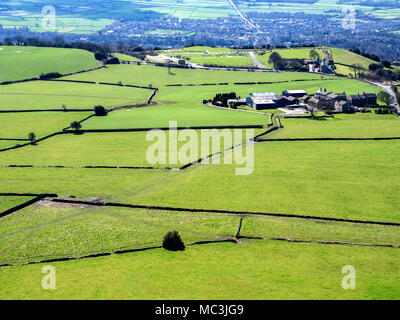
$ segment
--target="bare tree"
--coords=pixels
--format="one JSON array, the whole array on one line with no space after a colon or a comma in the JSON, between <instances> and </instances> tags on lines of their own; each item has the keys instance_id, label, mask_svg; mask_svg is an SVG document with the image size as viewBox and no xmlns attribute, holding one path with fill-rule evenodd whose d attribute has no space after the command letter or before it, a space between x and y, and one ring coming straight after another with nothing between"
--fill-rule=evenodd
<instances>
[{"instance_id":1,"label":"bare tree","mask_svg":"<svg viewBox=\"0 0 400 320\"><path fill-rule=\"evenodd\" d=\"M383 102L389 109L390 106L392 101L392 97L391 96L388 92L384 91L380 91L377 96L379 100Z\"/></svg>"}]
</instances>

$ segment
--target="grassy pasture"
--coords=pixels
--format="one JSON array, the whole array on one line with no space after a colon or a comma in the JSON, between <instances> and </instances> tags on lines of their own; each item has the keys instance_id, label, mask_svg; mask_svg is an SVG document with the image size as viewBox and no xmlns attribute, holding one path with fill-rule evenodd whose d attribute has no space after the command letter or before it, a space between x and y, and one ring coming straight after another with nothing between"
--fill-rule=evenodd
<instances>
[{"instance_id":1,"label":"grassy pasture","mask_svg":"<svg viewBox=\"0 0 400 320\"><path fill-rule=\"evenodd\" d=\"M113 56L117 58L121 61L139 62L142 61L139 59L126 54L116 53L112 53Z\"/></svg>"},{"instance_id":2,"label":"grassy pasture","mask_svg":"<svg viewBox=\"0 0 400 320\"><path fill-rule=\"evenodd\" d=\"M119 166L142 167L179 167L196 160L200 158L202 148L207 146L203 146L200 140L194 142L200 152L187 154L184 162L175 163L171 159L172 155L168 152L170 144L171 135L176 135L175 142L178 137L183 137L184 141L179 141L176 146L171 149L177 152L190 141L184 136L182 131L171 133L165 132L167 144L159 150L161 156L165 156L168 161L164 164L153 164L148 162L146 154L150 146L159 140L147 141L147 132L131 133L88 133L81 135L60 135L39 143L38 145L29 146L19 149L13 150L0 154L0 165L7 165L13 164L22 165L51 166L72 166L76 167L85 166ZM244 130L239 130L242 134L242 140L247 139ZM205 155L211 154L212 146L210 139L209 150ZM222 142L217 151L224 150L224 145ZM256 129L255 135L264 131L261 129ZM200 130L196 130L197 136L201 136ZM232 139L229 144L229 148L233 143ZM234 134L232 130L232 137Z\"/></svg>"},{"instance_id":3,"label":"grassy pasture","mask_svg":"<svg viewBox=\"0 0 400 320\"><path fill-rule=\"evenodd\" d=\"M344 65L351 65L356 64L363 68L363 70L368 71L370 63L377 63L372 60L344 49L334 48L328 48L331 52L334 62L336 63L345 64L343 65L336 64L336 68L335 72L347 76L351 75L354 76L354 71L349 67Z\"/></svg>"},{"instance_id":4,"label":"grassy pasture","mask_svg":"<svg viewBox=\"0 0 400 320\"><path fill-rule=\"evenodd\" d=\"M52 205L48 202L43 202L6 217L2 221L2 229L0 233L0 252L6 251L0 258L0 263L21 263L37 261L48 258L71 257L79 257L90 254L102 252L111 252L121 249L141 248L160 245L163 237L171 228L179 230L185 242L188 243L197 241L221 239L234 234L236 230L238 220L234 217L226 217L210 214L193 214L170 212L147 212L143 210L137 210L89 207L81 208L77 206ZM11 245L12 249L7 250Z\"/></svg>"},{"instance_id":5,"label":"grassy pasture","mask_svg":"<svg viewBox=\"0 0 400 320\"><path fill-rule=\"evenodd\" d=\"M391 115L381 117L373 113L369 114L364 114L344 115L346 114L335 115L335 119L328 119L315 121L308 119L282 119L282 123L285 127L281 131L273 133L266 138L369 138L392 137L400 137L400 120L397 116Z\"/></svg>"},{"instance_id":6,"label":"grassy pasture","mask_svg":"<svg viewBox=\"0 0 400 320\"><path fill-rule=\"evenodd\" d=\"M236 165L197 165L186 171L81 169L0 168L0 192L58 193L61 197L74 195L81 199L101 198L106 201L148 205L286 213L357 219L400 222L398 192L400 185L397 178L400 172L396 165L399 154L399 141L272 143L267 142L255 144L255 169L253 175L235 176ZM57 263L57 291L51 292L40 289L41 265L0 269L1 298L88 298L99 299L114 298L153 299L172 298L205 299L332 298L337 299L398 298L400 294L397 284L399 278L397 249L291 244L261 240L243 242L237 245L225 244L190 247L184 252L172 253L159 250L87 260ZM0 220L0 261L26 262L40 255L51 257L78 256L90 253L159 244L167 230L178 229L186 242L231 236L236 233L239 216L198 213L194 214L184 213L57 205L42 202ZM243 97L252 92L281 91L285 89L303 89L312 94L321 87L336 92L358 93L380 91L373 86L354 80L297 73L255 73L172 69L175 75L168 75L167 70L155 67L124 65L75 76L81 80L149 84L162 87L155 99L165 104L146 108L116 111L105 117L93 118L83 124L85 129L167 126L170 120L178 121L178 125L217 125L266 124L266 116L214 109L202 105L202 100L211 98L217 93L234 91ZM145 142L145 133L109 133L59 136L33 146L0 154L0 164L70 165L75 167L85 165L147 166L145 154L150 142ZM397 227L370 226L264 217L247 218L243 222L242 235L365 243L400 244ZM34 106L60 106L68 98L72 106L117 105L139 97L147 99L151 91L120 87L49 82L36 82L28 84L4 86L3 108L9 105L24 107L28 101ZM282 119L285 128L266 137L274 138L295 137L379 137L398 134L398 117L370 114L336 115L334 119L315 121L304 119ZM23 137L32 130L40 135L59 130L87 113L43 113L37 114L0 114L3 132ZM356 267L359 276L356 291L341 289L342 267L350 264ZM172 83L201 83L205 82L230 82L225 86L163 87ZM303 78L310 81L234 86L233 82L260 81L277 82ZM0 208L13 206L14 200L0 196ZM180 266L167 275L165 265ZM25 91L30 95L11 95Z\"/></svg>"},{"instance_id":7,"label":"grassy pasture","mask_svg":"<svg viewBox=\"0 0 400 320\"><path fill-rule=\"evenodd\" d=\"M16 206L32 199L31 197L27 197L11 196L0 196L0 212L2 212L6 210Z\"/></svg>"},{"instance_id":8,"label":"grassy pasture","mask_svg":"<svg viewBox=\"0 0 400 320\"><path fill-rule=\"evenodd\" d=\"M235 167L226 165L197 166L181 175L177 175L173 182L169 181L167 189L161 184L150 193L125 199L124 202L157 205L210 209L225 209L251 211L286 213L355 219L393 221L399 222L400 201L397 195L400 186L396 178L400 169L394 165L399 155L399 141L331 141L327 142L263 142L255 145L255 171L249 176L235 176ZM207 178L213 176L212 182Z\"/></svg>"},{"instance_id":9,"label":"grassy pasture","mask_svg":"<svg viewBox=\"0 0 400 320\"><path fill-rule=\"evenodd\" d=\"M164 86L168 84L192 84L215 83L224 83L228 82L232 84L235 82L274 82L303 79L307 80L314 79L320 79L320 75L314 74L293 72L295 73L279 73L243 72L198 70L184 69L171 69L171 75L166 68L151 66L121 65L115 65L107 68L98 70L91 72L65 77L64 79L93 81L100 82L111 82L116 83L120 81L124 84L134 84L147 86L151 84L155 87ZM326 75L325 79L333 78Z\"/></svg>"},{"instance_id":10,"label":"grassy pasture","mask_svg":"<svg viewBox=\"0 0 400 320\"><path fill-rule=\"evenodd\" d=\"M246 241L239 245L231 244L218 244L190 247L184 252L172 253L161 249L145 252L77 261L54 263L57 271L57 290L43 290L40 285L42 277L40 264L15 268L5 268L1 270L0 277L2 287L0 298L6 299L13 298L26 299L30 298L53 299L231 299L316 299L398 299L400 295L398 284L400 280L398 271L399 257L397 251L393 249L338 246L325 246L306 244L291 244L268 241ZM341 284L343 276L341 272L344 265L353 265L357 271L357 290L343 290Z\"/></svg>"},{"instance_id":11,"label":"grassy pasture","mask_svg":"<svg viewBox=\"0 0 400 320\"><path fill-rule=\"evenodd\" d=\"M0 82L27 79L35 77L39 77L41 73L58 72L62 74L70 73L93 68L99 66L99 62L94 58L93 54L87 51L75 49L51 48L28 47L10 46L2 46L0 52Z\"/></svg>"},{"instance_id":12,"label":"grassy pasture","mask_svg":"<svg viewBox=\"0 0 400 320\"><path fill-rule=\"evenodd\" d=\"M202 65L234 66L239 67L245 67L250 66L254 64L254 62L247 51L240 50L236 50L224 48L220 48L204 47L197 46L195 47L188 47L184 49L162 51L162 53L168 56L180 57L185 59L192 63L196 63Z\"/></svg>"},{"instance_id":13,"label":"grassy pasture","mask_svg":"<svg viewBox=\"0 0 400 320\"><path fill-rule=\"evenodd\" d=\"M310 59L310 51L313 49L319 54L320 58L323 58L324 56L323 52L319 49L315 48L292 48L290 49L278 49L266 51L266 53L262 55L260 54L257 55L259 62L264 65L269 69L272 69L273 67L269 62L269 58L272 53L272 52L276 52L280 54L283 59Z\"/></svg>"},{"instance_id":14,"label":"grassy pasture","mask_svg":"<svg viewBox=\"0 0 400 320\"><path fill-rule=\"evenodd\" d=\"M125 87L111 86L91 84L60 82L38 81L14 84L0 87L0 110L22 110L37 109L41 110L52 109L58 109L62 110L63 103L70 109L88 109L92 108L96 105L102 105L108 108L124 105L128 105L146 101L152 93L148 90Z\"/></svg>"},{"instance_id":15,"label":"grassy pasture","mask_svg":"<svg viewBox=\"0 0 400 320\"><path fill-rule=\"evenodd\" d=\"M37 138L43 137L52 133L60 131L64 128L68 127L74 121L78 121L82 120L93 113L91 112L42 112L38 113L4 113L0 114L0 138L27 139L30 132L34 132ZM14 142L15 144L19 142Z\"/></svg>"},{"instance_id":16,"label":"grassy pasture","mask_svg":"<svg viewBox=\"0 0 400 320\"><path fill-rule=\"evenodd\" d=\"M200 103L190 103L178 102L180 103L158 105L147 108L130 109L126 110L120 110L111 113L106 117L100 117L92 118L83 124L84 129L108 129L131 128L169 127L169 121L177 121L178 125L183 127L188 126L210 126L239 125L265 125L270 122L266 117L261 115L241 112L235 112L227 110L223 110L204 106Z\"/></svg>"}]
</instances>

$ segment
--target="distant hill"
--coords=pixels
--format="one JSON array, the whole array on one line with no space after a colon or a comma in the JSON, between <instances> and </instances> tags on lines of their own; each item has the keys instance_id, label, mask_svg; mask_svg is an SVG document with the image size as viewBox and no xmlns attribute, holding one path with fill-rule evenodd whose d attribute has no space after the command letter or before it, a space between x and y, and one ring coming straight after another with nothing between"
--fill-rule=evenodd
<instances>
[{"instance_id":1,"label":"distant hill","mask_svg":"<svg viewBox=\"0 0 400 320\"><path fill-rule=\"evenodd\" d=\"M95 59L93 54L87 51L75 49L52 48L9 46L0 46L0 82L27 79L40 76L43 73L57 72L63 74L71 73L86 69L90 69L99 66L99 62Z\"/></svg>"}]
</instances>

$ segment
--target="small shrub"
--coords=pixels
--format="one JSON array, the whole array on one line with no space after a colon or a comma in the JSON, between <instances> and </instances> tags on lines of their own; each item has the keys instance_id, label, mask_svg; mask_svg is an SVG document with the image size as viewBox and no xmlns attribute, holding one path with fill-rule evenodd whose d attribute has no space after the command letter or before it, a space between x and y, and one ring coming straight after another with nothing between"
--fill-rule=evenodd
<instances>
[{"instance_id":1,"label":"small shrub","mask_svg":"<svg viewBox=\"0 0 400 320\"><path fill-rule=\"evenodd\" d=\"M34 141L35 143L36 137L35 133L32 132L28 134L28 138L31 142L33 145Z\"/></svg>"},{"instance_id":2,"label":"small shrub","mask_svg":"<svg viewBox=\"0 0 400 320\"><path fill-rule=\"evenodd\" d=\"M63 77L61 76L63 75L57 72L51 72L49 73L45 73L47 74L42 73L40 76L40 78L41 80L52 79Z\"/></svg>"},{"instance_id":3,"label":"small shrub","mask_svg":"<svg viewBox=\"0 0 400 320\"><path fill-rule=\"evenodd\" d=\"M176 231L169 231L164 237L163 244L163 248L170 251L181 251L185 250L185 246L178 232Z\"/></svg>"},{"instance_id":4,"label":"small shrub","mask_svg":"<svg viewBox=\"0 0 400 320\"><path fill-rule=\"evenodd\" d=\"M96 116L107 116L108 112L107 111L103 106L99 105L94 107L94 111Z\"/></svg>"}]
</instances>

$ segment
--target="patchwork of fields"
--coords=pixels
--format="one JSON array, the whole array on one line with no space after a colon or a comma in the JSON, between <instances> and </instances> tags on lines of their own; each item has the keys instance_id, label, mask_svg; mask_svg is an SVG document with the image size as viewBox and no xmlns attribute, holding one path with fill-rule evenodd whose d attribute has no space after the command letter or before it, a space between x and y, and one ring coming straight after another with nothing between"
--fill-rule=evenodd
<instances>
[{"instance_id":1,"label":"patchwork of fields","mask_svg":"<svg viewBox=\"0 0 400 320\"><path fill-rule=\"evenodd\" d=\"M330 138L400 138L400 119L393 115L357 114L318 119L282 119L283 127L263 136L256 142L247 141L245 133L235 150L244 151L249 146L254 146L254 172L246 176L236 176L236 169L242 165L197 163L185 169L169 160L165 165L150 165L146 155L152 142L146 140L147 133L133 130L147 128L167 128L172 120L179 127L230 127L231 132L245 132L239 126L254 126L253 137L270 130L270 115L212 108L201 103L219 93L234 92L243 97L252 92L280 92L286 89L300 89L312 93L323 87L338 93L379 92L379 88L356 80L300 73L249 72L172 69L150 66L118 65L62 78L58 81L37 81L0 86L0 112L0 135L0 149L23 143L31 131L39 139L54 133L58 135L36 143L9 150L0 150L0 213L32 199L35 194L55 194L0 219L0 266L0 281L0 299L18 298L73 299L309 299L399 299L400 189L398 159L400 155L400 140L275 141L279 139ZM50 292L40 288L41 265L24 265L64 257L78 260L50 263L57 268L57 290ZM169 230L178 230L188 247L184 252L169 252L160 248L163 236ZM352 264L359 275L356 290L342 290L342 268ZM95 104L114 110L104 117L92 116ZM223 145L219 147L221 161L230 157L233 151ZM64 131L74 121L81 121L82 132ZM153 92L157 93L151 104L145 105ZM123 253L143 248L154 248L148 251ZM224 241L200 246L201 241ZM165 134L168 144L171 140L172 131ZM186 141L181 139L175 147L179 149ZM124 85L145 86L149 89L128 87ZM91 84L70 81L95 81ZM104 82L123 85L104 85L99 82ZM188 156L187 162L199 160ZM93 255L102 257L82 259ZM172 273L166 266L174 266ZM242 217L242 228L237 230Z\"/></svg>"}]
</instances>

